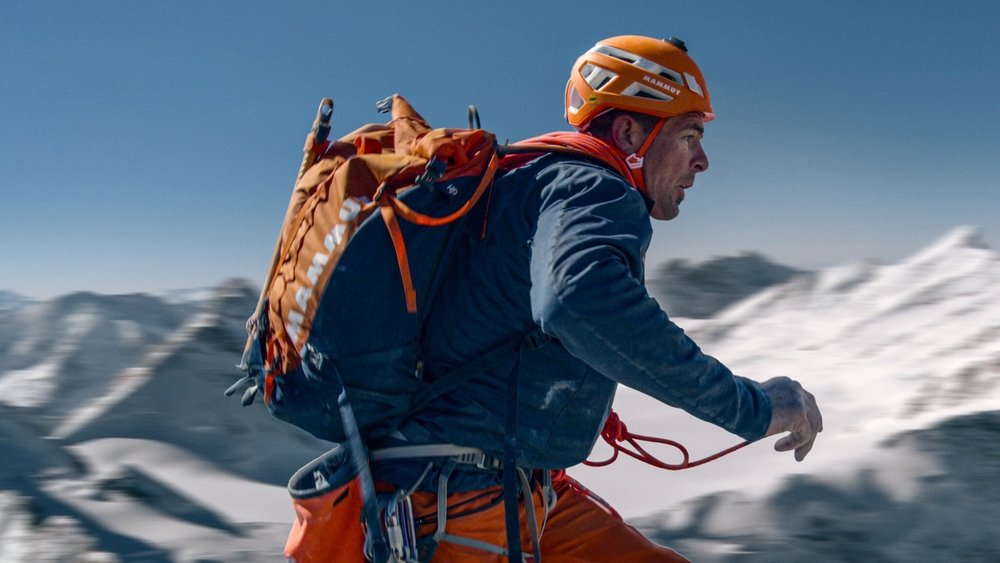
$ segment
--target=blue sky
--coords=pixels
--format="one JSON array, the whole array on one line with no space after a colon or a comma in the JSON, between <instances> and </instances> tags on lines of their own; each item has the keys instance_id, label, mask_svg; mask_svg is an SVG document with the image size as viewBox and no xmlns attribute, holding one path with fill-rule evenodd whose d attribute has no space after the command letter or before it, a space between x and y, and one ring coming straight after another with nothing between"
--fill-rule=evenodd
<instances>
[{"instance_id":1,"label":"blue sky","mask_svg":"<svg viewBox=\"0 0 1000 563\"><path fill-rule=\"evenodd\" d=\"M628 33L684 38L706 76L718 119L708 126L705 144L712 165L687 196L678 220L657 225L648 267L676 257L698 260L754 249L791 265L813 268L866 259L897 261L957 225L978 225L994 248L1000 245L1000 77L1000 4L990 1L806 2L719 1L698 4L666 1L626 2L222 2L70 2L3 0L0 11L0 287L43 298L79 289L118 294L210 285L230 277L262 279L300 158L302 141L322 96L335 99L334 132L347 132L366 122L383 121L373 103L394 92L403 93L434 126L464 126L466 105L477 104L486 127L511 140L564 128L561 99L570 64L599 38Z\"/></svg>"}]
</instances>

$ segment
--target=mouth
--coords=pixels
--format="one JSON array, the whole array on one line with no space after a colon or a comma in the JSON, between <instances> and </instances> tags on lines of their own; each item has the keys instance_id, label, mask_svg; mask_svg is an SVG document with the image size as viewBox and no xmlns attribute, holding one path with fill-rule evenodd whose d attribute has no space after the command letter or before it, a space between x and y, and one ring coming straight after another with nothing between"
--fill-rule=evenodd
<instances>
[{"instance_id":1,"label":"mouth","mask_svg":"<svg viewBox=\"0 0 1000 563\"><path fill-rule=\"evenodd\" d=\"M677 204L681 203L685 198L686 194L686 190L692 186L693 186L693 182L692 184L681 184L678 186L682 189L678 192Z\"/></svg>"}]
</instances>

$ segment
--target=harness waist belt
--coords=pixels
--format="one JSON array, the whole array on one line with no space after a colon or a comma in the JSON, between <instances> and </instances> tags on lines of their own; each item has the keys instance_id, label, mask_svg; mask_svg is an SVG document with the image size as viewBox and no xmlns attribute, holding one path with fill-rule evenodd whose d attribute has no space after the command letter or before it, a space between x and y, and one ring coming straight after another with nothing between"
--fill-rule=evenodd
<instances>
[{"instance_id":1,"label":"harness waist belt","mask_svg":"<svg viewBox=\"0 0 1000 563\"><path fill-rule=\"evenodd\" d=\"M373 462L397 459L430 458L449 458L462 465L472 465L481 469L502 469L502 459L488 454L477 448L460 446L449 444L429 444L423 445L401 446L381 449L372 451L370 455Z\"/></svg>"}]
</instances>

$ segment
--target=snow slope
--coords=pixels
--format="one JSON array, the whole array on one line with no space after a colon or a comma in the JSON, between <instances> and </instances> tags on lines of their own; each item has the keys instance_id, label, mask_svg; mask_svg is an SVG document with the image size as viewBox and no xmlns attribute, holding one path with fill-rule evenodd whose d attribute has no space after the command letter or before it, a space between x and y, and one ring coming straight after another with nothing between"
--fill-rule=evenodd
<instances>
[{"instance_id":1,"label":"snow slope","mask_svg":"<svg viewBox=\"0 0 1000 563\"><path fill-rule=\"evenodd\" d=\"M912 492L930 469L908 462L906 455L880 459L881 442L897 433L929 427L955 415L1000 409L1000 254L984 245L974 228L955 229L927 248L895 265L856 264L820 271L767 290L733 306L708 321L677 320L703 348L739 374L760 380L779 375L794 377L815 394L824 416L824 431L806 461L797 464L790 455L771 452L772 438L709 464L677 474L646 468L633 460L620 461L609 469L576 468L570 471L630 517L647 514L712 491L733 489L759 497L774 491L790 474L817 474L843 480L861 466L874 463L882 468L876 476L892 494L901 498ZM633 432L669 436L689 445L693 457L710 454L740 440L627 389L621 390L614 406ZM641 490L628 484L642 482Z\"/></svg>"},{"instance_id":2,"label":"snow slope","mask_svg":"<svg viewBox=\"0 0 1000 563\"><path fill-rule=\"evenodd\" d=\"M991 560L1000 550L988 537L1000 526L1000 511L988 509L997 492L992 480L1000 448L1000 384L1000 254L984 245L974 228L959 228L897 265L853 264L798 276L733 305L709 319L677 319L703 348L739 373L759 380L782 374L797 378L818 397L826 429L803 464L770 449L775 437L698 468L671 474L626 458L603 470L576 466L569 471L653 537L676 544L700 560L907 560L914 553L912 540L937 527L949 534L926 559L944 561L957 552L967 560ZM239 374L234 368L245 337L243 322L256 301L256 290L244 282L230 282L202 298L200 292L174 294L169 300L150 296L102 296L80 293L0 312L0 445L5 453L0 474L0 528L0 558L4 561L55 561L86 552L90 561L264 561L277 559L292 516L283 485L293 470L325 450L328 445L270 417L260 404L245 408L221 393ZM628 389L620 389L615 407L634 432L671 437L686 444L695 459L738 442L737 438ZM876 532L879 517L899 523L891 532ZM950 495L969 505L935 507ZM676 452L662 449L664 459L677 460ZM603 458L608 450L599 446L592 457ZM30 545L47 545L51 552L41 553ZM892 543L892 552L874 549Z\"/></svg>"},{"instance_id":3,"label":"snow slope","mask_svg":"<svg viewBox=\"0 0 1000 563\"><path fill-rule=\"evenodd\" d=\"M0 505L6 514L0 520L0 561L63 561L87 542L73 540L63 552L52 535L90 538L87 560L196 561L277 561L293 515L284 485L296 469L330 446L272 418L260 403L243 409L238 398L225 397L222 392L241 374L235 367L245 340L245 319L255 305L257 291L244 282L232 282L215 289L206 300L171 303L152 296L102 296L75 294L42 304L20 317L23 329L1 345L9 352L0 363L0 382L8 391L0 397L0 446L8 453L0 471L0 490L13 491ZM25 506L38 526L23 530ZM44 554L29 546L39 544L52 547Z\"/></svg>"}]
</instances>

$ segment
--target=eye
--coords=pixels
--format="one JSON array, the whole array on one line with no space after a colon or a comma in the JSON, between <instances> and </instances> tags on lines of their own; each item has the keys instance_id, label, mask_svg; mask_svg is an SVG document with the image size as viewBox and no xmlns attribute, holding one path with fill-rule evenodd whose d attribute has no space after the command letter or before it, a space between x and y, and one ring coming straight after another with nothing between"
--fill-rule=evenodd
<instances>
[{"instance_id":1,"label":"eye","mask_svg":"<svg viewBox=\"0 0 1000 563\"><path fill-rule=\"evenodd\" d=\"M702 134L700 132L692 130L687 132L683 134L682 139L687 142L692 142L700 140L702 138Z\"/></svg>"}]
</instances>

